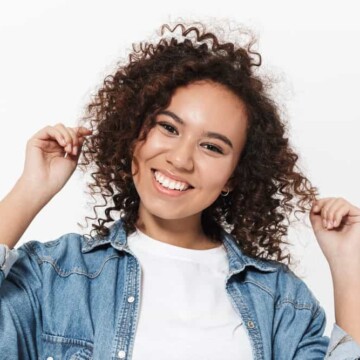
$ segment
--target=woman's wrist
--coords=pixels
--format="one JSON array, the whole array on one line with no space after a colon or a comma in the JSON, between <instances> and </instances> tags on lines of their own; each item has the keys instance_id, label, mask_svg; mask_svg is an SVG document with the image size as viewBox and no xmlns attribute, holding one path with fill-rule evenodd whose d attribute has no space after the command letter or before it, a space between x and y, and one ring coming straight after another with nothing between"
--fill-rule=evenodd
<instances>
[{"instance_id":1,"label":"woman's wrist","mask_svg":"<svg viewBox=\"0 0 360 360\"><path fill-rule=\"evenodd\" d=\"M51 198L37 189L35 189L21 179L19 179L15 185L7 195L0 203L0 243L5 244L11 249L15 247L21 237L31 222Z\"/></svg>"},{"instance_id":2,"label":"woman's wrist","mask_svg":"<svg viewBox=\"0 0 360 360\"><path fill-rule=\"evenodd\" d=\"M345 271L341 272L332 272L332 274L334 289L335 319L337 324L353 338L356 342L360 344L360 308L359 304L360 294L360 266L353 267L350 272L349 267L344 267Z\"/></svg>"},{"instance_id":3,"label":"woman's wrist","mask_svg":"<svg viewBox=\"0 0 360 360\"><path fill-rule=\"evenodd\" d=\"M18 198L24 199L27 203L31 210L37 213L50 201L53 196L48 193L42 184L35 184L31 182L24 178L20 177L11 191L12 195Z\"/></svg>"}]
</instances>

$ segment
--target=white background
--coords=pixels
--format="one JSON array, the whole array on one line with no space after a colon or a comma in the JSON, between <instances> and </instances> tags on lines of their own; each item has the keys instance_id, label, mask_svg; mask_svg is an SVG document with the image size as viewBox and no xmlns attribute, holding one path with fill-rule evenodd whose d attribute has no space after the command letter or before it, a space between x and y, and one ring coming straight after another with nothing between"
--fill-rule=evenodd
<instances>
[{"instance_id":1,"label":"white background","mask_svg":"<svg viewBox=\"0 0 360 360\"><path fill-rule=\"evenodd\" d=\"M206 22L231 20L234 24L244 24L259 36L258 49L263 57L263 69L277 78L279 82L275 90L276 97L289 124L291 142L300 154L300 166L319 189L322 197L341 196L360 206L359 182L360 147L359 142L360 24L355 2L305 1L300 2L272 1L220 1L203 3L191 0L138 2L108 1L76 1L17 0L0 4L0 122L0 199L5 196L22 172L26 141L42 127L59 122L74 126L83 113L84 107L107 74L111 73L118 60L127 55L132 43L148 39L155 35L161 24L181 18ZM67 232L82 232L77 223L85 224L84 217L92 214L91 208L86 202L84 181L76 171L64 188L35 219L18 244L34 239L44 241L54 239ZM329 269L311 229L299 224L290 229L289 238L294 245L293 251L298 261L295 271L308 284L327 312L328 322L326 332L328 336L334 320L332 284Z\"/></svg>"}]
</instances>

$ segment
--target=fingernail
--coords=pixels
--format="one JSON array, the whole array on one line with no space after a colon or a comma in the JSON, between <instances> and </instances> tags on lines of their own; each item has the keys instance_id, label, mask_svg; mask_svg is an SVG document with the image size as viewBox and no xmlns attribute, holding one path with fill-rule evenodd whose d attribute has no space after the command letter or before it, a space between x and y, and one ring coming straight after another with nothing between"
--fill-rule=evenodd
<instances>
[{"instance_id":1,"label":"fingernail","mask_svg":"<svg viewBox=\"0 0 360 360\"><path fill-rule=\"evenodd\" d=\"M74 146L72 151L73 155L77 155L78 149L78 147L76 146Z\"/></svg>"},{"instance_id":2,"label":"fingernail","mask_svg":"<svg viewBox=\"0 0 360 360\"><path fill-rule=\"evenodd\" d=\"M324 218L323 220L323 225L326 229L327 227L327 222Z\"/></svg>"}]
</instances>

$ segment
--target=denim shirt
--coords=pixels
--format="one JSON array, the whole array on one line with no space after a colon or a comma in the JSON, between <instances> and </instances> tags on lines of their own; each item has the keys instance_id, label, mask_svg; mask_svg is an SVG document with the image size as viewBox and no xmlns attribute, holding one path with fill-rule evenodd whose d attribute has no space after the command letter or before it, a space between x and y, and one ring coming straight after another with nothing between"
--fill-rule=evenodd
<instances>
[{"instance_id":1,"label":"denim shirt","mask_svg":"<svg viewBox=\"0 0 360 360\"><path fill-rule=\"evenodd\" d=\"M0 247L0 359L45 359L49 360L66 359L131 359L139 314L141 270L139 262L128 248L126 234L119 219L111 226L109 237L89 239L82 235L71 233L49 242L29 241L17 249L6 252L4 246ZM222 238L229 259L229 273L224 287L235 309L239 312L246 326L256 360L323 359L360 359L360 346L335 323L330 339L323 335L326 320L324 311L303 281L298 278L284 265L276 262L250 258L241 252L232 236L223 231ZM149 354L149 359L156 359L156 354Z\"/></svg>"}]
</instances>

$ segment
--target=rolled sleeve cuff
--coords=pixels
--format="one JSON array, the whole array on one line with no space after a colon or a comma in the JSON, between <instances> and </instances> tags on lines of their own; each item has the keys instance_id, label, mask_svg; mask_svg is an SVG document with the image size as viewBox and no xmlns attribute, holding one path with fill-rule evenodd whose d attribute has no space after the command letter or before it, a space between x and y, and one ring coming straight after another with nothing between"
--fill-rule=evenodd
<instances>
[{"instance_id":1,"label":"rolled sleeve cuff","mask_svg":"<svg viewBox=\"0 0 360 360\"><path fill-rule=\"evenodd\" d=\"M331 334L330 341L325 359L338 360L360 360L360 345L352 339L352 337L348 334L341 328L335 323Z\"/></svg>"},{"instance_id":2,"label":"rolled sleeve cuff","mask_svg":"<svg viewBox=\"0 0 360 360\"><path fill-rule=\"evenodd\" d=\"M0 244L0 284L2 283L3 279L5 279L10 271L12 265L16 262L19 257L18 251L15 249L10 250L8 246L4 244Z\"/></svg>"}]
</instances>

